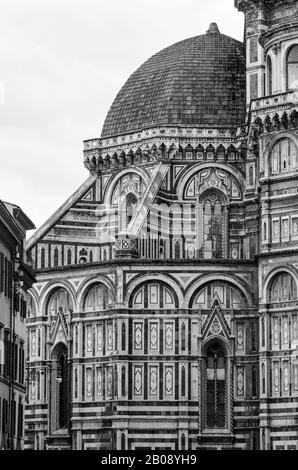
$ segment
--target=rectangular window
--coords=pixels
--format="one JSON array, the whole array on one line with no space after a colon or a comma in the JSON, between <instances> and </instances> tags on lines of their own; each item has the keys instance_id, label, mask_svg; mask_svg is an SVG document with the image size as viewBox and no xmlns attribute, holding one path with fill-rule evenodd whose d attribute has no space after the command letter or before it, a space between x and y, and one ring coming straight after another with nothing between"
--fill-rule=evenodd
<instances>
[{"instance_id":1,"label":"rectangular window","mask_svg":"<svg viewBox=\"0 0 298 470\"><path fill-rule=\"evenodd\" d=\"M258 74L251 74L250 77L250 99L254 99L258 97Z\"/></svg>"},{"instance_id":2,"label":"rectangular window","mask_svg":"<svg viewBox=\"0 0 298 470\"><path fill-rule=\"evenodd\" d=\"M0 292L4 292L4 269L5 265L4 264L4 255L1 251L0 256Z\"/></svg>"},{"instance_id":3,"label":"rectangular window","mask_svg":"<svg viewBox=\"0 0 298 470\"><path fill-rule=\"evenodd\" d=\"M4 344L4 374L6 377L10 377L11 371L11 350L10 333L7 331L5 331Z\"/></svg>"},{"instance_id":4,"label":"rectangular window","mask_svg":"<svg viewBox=\"0 0 298 470\"><path fill-rule=\"evenodd\" d=\"M15 338L13 345L13 380L16 381L17 381L18 375L18 343L17 345L16 340Z\"/></svg>"},{"instance_id":5,"label":"rectangular window","mask_svg":"<svg viewBox=\"0 0 298 470\"><path fill-rule=\"evenodd\" d=\"M250 53L249 55L250 59L250 63L253 63L258 61L258 37L255 36L250 39L249 44Z\"/></svg>"},{"instance_id":6,"label":"rectangular window","mask_svg":"<svg viewBox=\"0 0 298 470\"><path fill-rule=\"evenodd\" d=\"M3 399L2 412L2 430L3 432L7 432L8 428L8 403L6 399Z\"/></svg>"},{"instance_id":7,"label":"rectangular window","mask_svg":"<svg viewBox=\"0 0 298 470\"><path fill-rule=\"evenodd\" d=\"M255 397L257 396L257 367L255 366L253 366L252 371L252 396Z\"/></svg>"},{"instance_id":8,"label":"rectangular window","mask_svg":"<svg viewBox=\"0 0 298 470\"><path fill-rule=\"evenodd\" d=\"M17 434L20 439L23 435L23 405L20 401L18 407L18 429Z\"/></svg>"},{"instance_id":9,"label":"rectangular window","mask_svg":"<svg viewBox=\"0 0 298 470\"><path fill-rule=\"evenodd\" d=\"M16 431L16 401L14 400L12 400L11 405L11 431L12 435L15 435Z\"/></svg>"}]
</instances>

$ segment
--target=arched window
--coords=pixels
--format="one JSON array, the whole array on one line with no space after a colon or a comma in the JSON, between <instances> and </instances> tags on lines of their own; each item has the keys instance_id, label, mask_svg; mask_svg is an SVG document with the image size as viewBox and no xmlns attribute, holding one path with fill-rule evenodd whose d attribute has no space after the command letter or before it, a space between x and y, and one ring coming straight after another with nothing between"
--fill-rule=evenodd
<instances>
[{"instance_id":1,"label":"arched window","mask_svg":"<svg viewBox=\"0 0 298 470\"><path fill-rule=\"evenodd\" d=\"M263 316L261 319L261 341L262 347L265 347L265 321Z\"/></svg>"},{"instance_id":2,"label":"arched window","mask_svg":"<svg viewBox=\"0 0 298 470\"><path fill-rule=\"evenodd\" d=\"M271 154L271 174L283 173L295 170L298 168L298 154L296 146L291 139L281 139L276 143L272 149Z\"/></svg>"},{"instance_id":3,"label":"arched window","mask_svg":"<svg viewBox=\"0 0 298 470\"><path fill-rule=\"evenodd\" d=\"M124 216L125 216L124 224L124 228L127 228L136 210L138 203L137 197L133 193L129 193L126 197L125 200L125 204L124 208L125 212Z\"/></svg>"},{"instance_id":4,"label":"arched window","mask_svg":"<svg viewBox=\"0 0 298 470\"><path fill-rule=\"evenodd\" d=\"M122 323L121 336L121 350L124 351L125 351L126 347L126 326L124 322Z\"/></svg>"},{"instance_id":5,"label":"arched window","mask_svg":"<svg viewBox=\"0 0 298 470\"><path fill-rule=\"evenodd\" d=\"M297 287L296 283L294 279L290 274L286 273L281 273L275 277L270 286L269 291L269 302L273 303L290 301L297 300Z\"/></svg>"},{"instance_id":6,"label":"arched window","mask_svg":"<svg viewBox=\"0 0 298 470\"><path fill-rule=\"evenodd\" d=\"M249 169L249 186L253 186L254 182L254 170L253 166L250 166Z\"/></svg>"},{"instance_id":7,"label":"arched window","mask_svg":"<svg viewBox=\"0 0 298 470\"><path fill-rule=\"evenodd\" d=\"M257 370L256 366L253 366L252 371L252 396L255 397L257 396Z\"/></svg>"},{"instance_id":8,"label":"arched window","mask_svg":"<svg viewBox=\"0 0 298 470\"><path fill-rule=\"evenodd\" d=\"M122 366L121 371L121 396L124 397L126 396L126 370L125 366Z\"/></svg>"},{"instance_id":9,"label":"arched window","mask_svg":"<svg viewBox=\"0 0 298 470\"><path fill-rule=\"evenodd\" d=\"M208 347L206 353L205 385L205 419L205 424L207 429L216 428L226 428L226 412L227 414L226 406L227 402L226 397L227 390L226 369L226 359L223 347L217 342L213 342Z\"/></svg>"},{"instance_id":10,"label":"arched window","mask_svg":"<svg viewBox=\"0 0 298 470\"><path fill-rule=\"evenodd\" d=\"M45 248L42 248L41 251L41 269L45 268Z\"/></svg>"},{"instance_id":11,"label":"arched window","mask_svg":"<svg viewBox=\"0 0 298 470\"><path fill-rule=\"evenodd\" d=\"M185 351L186 347L186 338L185 327L185 323L183 323L181 329L181 350L184 351Z\"/></svg>"},{"instance_id":12,"label":"arched window","mask_svg":"<svg viewBox=\"0 0 298 470\"><path fill-rule=\"evenodd\" d=\"M87 292L84 302L84 311L92 311L96 310L101 311L112 307L112 300L111 295L107 287L102 284L96 284L91 286Z\"/></svg>"},{"instance_id":13,"label":"arched window","mask_svg":"<svg viewBox=\"0 0 298 470\"><path fill-rule=\"evenodd\" d=\"M60 309L62 311L65 313L72 312L73 310L73 303L70 294L63 288L57 288L50 296L47 304L46 313L52 315L56 315Z\"/></svg>"},{"instance_id":14,"label":"arched window","mask_svg":"<svg viewBox=\"0 0 298 470\"><path fill-rule=\"evenodd\" d=\"M58 266L59 256L59 252L57 246L54 251L54 265L55 267Z\"/></svg>"},{"instance_id":15,"label":"arched window","mask_svg":"<svg viewBox=\"0 0 298 470\"><path fill-rule=\"evenodd\" d=\"M298 87L298 45L294 45L290 50L287 57L287 86L288 90L297 89Z\"/></svg>"},{"instance_id":16,"label":"arched window","mask_svg":"<svg viewBox=\"0 0 298 470\"><path fill-rule=\"evenodd\" d=\"M126 449L126 441L125 434L123 433L121 433L121 449L124 450Z\"/></svg>"},{"instance_id":17,"label":"arched window","mask_svg":"<svg viewBox=\"0 0 298 470\"><path fill-rule=\"evenodd\" d=\"M265 370L265 365L266 364L262 363L261 370L262 378L261 376L262 384L262 394L265 394L266 389L266 385Z\"/></svg>"},{"instance_id":18,"label":"arched window","mask_svg":"<svg viewBox=\"0 0 298 470\"><path fill-rule=\"evenodd\" d=\"M39 328L37 331L37 356L40 357L41 351L41 333Z\"/></svg>"},{"instance_id":19,"label":"arched window","mask_svg":"<svg viewBox=\"0 0 298 470\"><path fill-rule=\"evenodd\" d=\"M181 241L177 240L175 242L175 259L179 259L181 256L180 242Z\"/></svg>"},{"instance_id":20,"label":"arched window","mask_svg":"<svg viewBox=\"0 0 298 470\"><path fill-rule=\"evenodd\" d=\"M51 386L51 417L50 421L51 425L51 432L56 431L54 430L67 428L69 424L69 406L70 402L69 371L67 357L68 359L68 352L66 346L62 343L58 343L55 347L52 354Z\"/></svg>"},{"instance_id":21,"label":"arched window","mask_svg":"<svg viewBox=\"0 0 298 470\"><path fill-rule=\"evenodd\" d=\"M75 372L75 379L74 381L75 395L76 400L78 397L78 371L76 367Z\"/></svg>"},{"instance_id":22,"label":"arched window","mask_svg":"<svg viewBox=\"0 0 298 470\"><path fill-rule=\"evenodd\" d=\"M266 241L267 239L267 224L268 223L264 222L263 227L263 241Z\"/></svg>"},{"instance_id":23,"label":"arched window","mask_svg":"<svg viewBox=\"0 0 298 470\"><path fill-rule=\"evenodd\" d=\"M93 252L94 251L90 250L89 257L89 261L92 262L93 262Z\"/></svg>"},{"instance_id":24,"label":"arched window","mask_svg":"<svg viewBox=\"0 0 298 470\"><path fill-rule=\"evenodd\" d=\"M115 321L114 326L114 334L115 348L116 353L118 350L118 325Z\"/></svg>"},{"instance_id":25,"label":"arched window","mask_svg":"<svg viewBox=\"0 0 298 470\"><path fill-rule=\"evenodd\" d=\"M67 425L67 403L68 399L67 394L67 362L66 364L67 357L65 354L61 353L58 358L57 363L58 361L57 368L57 378L61 380L58 383L58 409L59 407L58 414L58 420L59 428L65 428Z\"/></svg>"},{"instance_id":26,"label":"arched window","mask_svg":"<svg viewBox=\"0 0 298 470\"><path fill-rule=\"evenodd\" d=\"M267 95L271 95L272 93L272 61L270 56L268 54L267 59Z\"/></svg>"},{"instance_id":27,"label":"arched window","mask_svg":"<svg viewBox=\"0 0 298 470\"><path fill-rule=\"evenodd\" d=\"M37 371L36 374L37 391L37 399L39 402L40 398L40 371Z\"/></svg>"},{"instance_id":28,"label":"arched window","mask_svg":"<svg viewBox=\"0 0 298 470\"><path fill-rule=\"evenodd\" d=\"M185 434L182 434L181 437L181 449L179 450L185 450Z\"/></svg>"},{"instance_id":29,"label":"arched window","mask_svg":"<svg viewBox=\"0 0 298 470\"><path fill-rule=\"evenodd\" d=\"M181 396L184 397L185 397L186 393L186 381L185 366L182 366L181 373Z\"/></svg>"},{"instance_id":30,"label":"arched window","mask_svg":"<svg viewBox=\"0 0 298 470\"><path fill-rule=\"evenodd\" d=\"M159 241L159 258L162 259L164 258L164 241L165 240L161 239Z\"/></svg>"},{"instance_id":31,"label":"arched window","mask_svg":"<svg viewBox=\"0 0 298 470\"><path fill-rule=\"evenodd\" d=\"M202 245L203 257L206 259L214 259L223 258L225 255L225 243L226 235L225 237L226 225L226 213L223 198L217 191L211 191L204 195L201 201L203 213L202 232Z\"/></svg>"},{"instance_id":32,"label":"arched window","mask_svg":"<svg viewBox=\"0 0 298 470\"><path fill-rule=\"evenodd\" d=\"M75 354L78 354L79 341L79 337L78 324L76 324L75 327Z\"/></svg>"},{"instance_id":33,"label":"arched window","mask_svg":"<svg viewBox=\"0 0 298 470\"><path fill-rule=\"evenodd\" d=\"M67 263L69 266L72 262L72 253L70 247L67 252Z\"/></svg>"}]
</instances>

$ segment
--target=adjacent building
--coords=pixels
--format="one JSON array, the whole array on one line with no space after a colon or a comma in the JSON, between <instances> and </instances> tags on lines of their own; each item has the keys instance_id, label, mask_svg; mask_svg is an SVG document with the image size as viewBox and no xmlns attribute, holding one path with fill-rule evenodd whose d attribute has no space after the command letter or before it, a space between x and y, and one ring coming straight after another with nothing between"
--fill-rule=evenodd
<instances>
[{"instance_id":1,"label":"adjacent building","mask_svg":"<svg viewBox=\"0 0 298 470\"><path fill-rule=\"evenodd\" d=\"M27 290L31 287L34 280L33 272L26 262L25 249L25 241L26 231L34 229L34 225L24 212L17 206L0 200L0 449L13 450L22 449L24 445L24 416L26 392L25 381L26 331L25 320L26 316Z\"/></svg>"},{"instance_id":2,"label":"adjacent building","mask_svg":"<svg viewBox=\"0 0 298 470\"><path fill-rule=\"evenodd\" d=\"M26 407L26 448L31 449L292 449L298 449L298 366L297 357L298 323L298 2L290 0L237 0L234 5L245 14L244 43L222 34L213 22L205 34L179 42L157 53L132 74L117 96L108 114L100 137L84 142L84 163L90 175L82 185L30 239L27 247L34 264L37 282L32 289L27 322L29 347L28 364L29 403Z\"/></svg>"}]
</instances>

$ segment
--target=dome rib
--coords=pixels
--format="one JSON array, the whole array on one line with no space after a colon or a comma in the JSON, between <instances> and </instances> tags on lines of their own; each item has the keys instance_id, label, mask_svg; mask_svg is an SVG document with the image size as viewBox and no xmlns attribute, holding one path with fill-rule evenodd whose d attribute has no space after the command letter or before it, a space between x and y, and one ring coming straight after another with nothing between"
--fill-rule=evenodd
<instances>
[{"instance_id":1,"label":"dome rib","mask_svg":"<svg viewBox=\"0 0 298 470\"><path fill-rule=\"evenodd\" d=\"M164 49L153 56L137 69L129 78L116 97L107 115L100 137L104 138L131 133L154 127L178 126L187 127L236 127L244 124L246 112L246 99L245 48L241 42L219 33L214 26L204 35L198 36L181 41Z\"/></svg>"}]
</instances>

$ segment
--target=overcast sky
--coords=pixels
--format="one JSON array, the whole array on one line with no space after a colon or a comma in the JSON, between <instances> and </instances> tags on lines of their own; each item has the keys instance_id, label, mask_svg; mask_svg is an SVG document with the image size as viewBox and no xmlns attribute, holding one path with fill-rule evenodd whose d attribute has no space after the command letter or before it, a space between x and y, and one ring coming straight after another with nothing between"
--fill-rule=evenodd
<instances>
[{"instance_id":1,"label":"overcast sky","mask_svg":"<svg viewBox=\"0 0 298 470\"><path fill-rule=\"evenodd\" d=\"M0 0L0 199L20 205L38 228L78 187L89 176L82 162L82 140L99 136L106 114L115 96L128 77L149 57L163 48L183 39L205 33L211 22L217 22L221 32L239 40L243 39L243 15L234 8L234 0Z\"/></svg>"}]
</instances>

